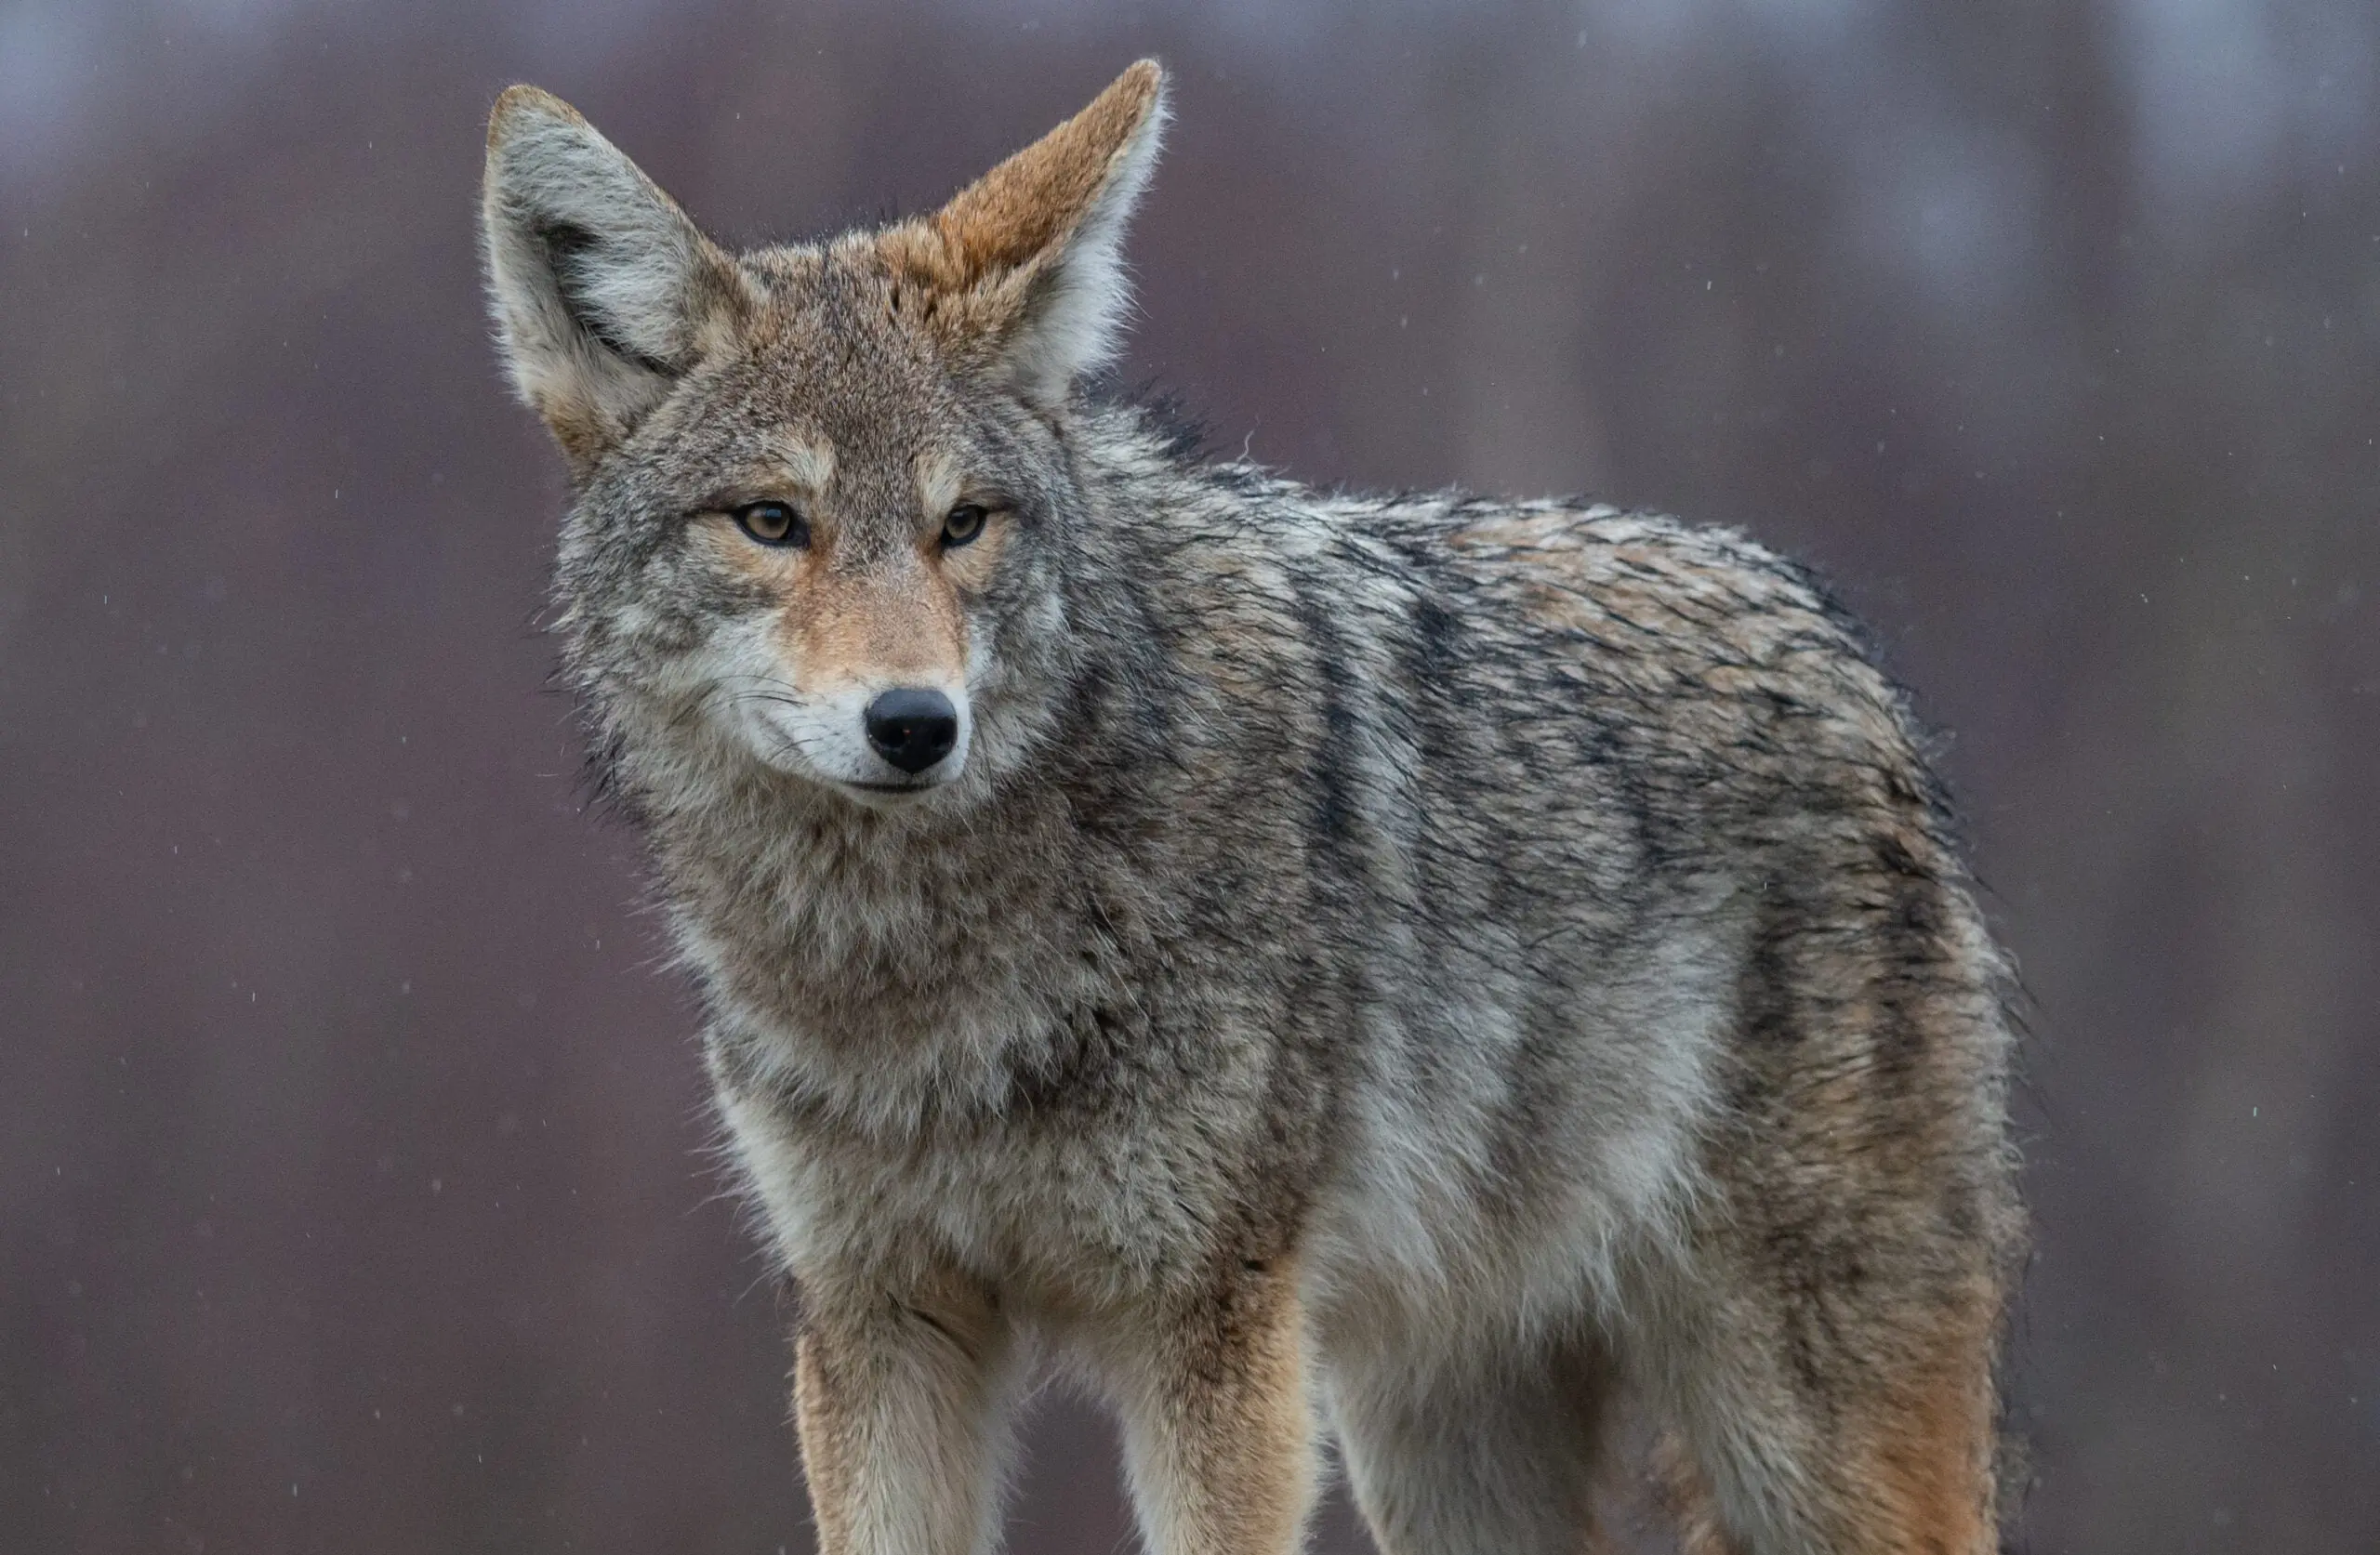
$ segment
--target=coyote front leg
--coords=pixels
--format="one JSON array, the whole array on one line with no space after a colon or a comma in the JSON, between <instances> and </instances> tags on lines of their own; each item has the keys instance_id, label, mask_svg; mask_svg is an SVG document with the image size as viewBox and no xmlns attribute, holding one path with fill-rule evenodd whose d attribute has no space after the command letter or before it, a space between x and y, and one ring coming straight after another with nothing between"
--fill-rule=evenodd
<instances>
[{"instance_id":1,"label":"coyote front leg","mask_svg":"<svg viewBox=\"0 0 2380 1555\"><path fill-rule=\"evenodd\" d=\"M1302 1313L1288 1270L1235 1266L1233 1276L1211 1298L1151 1314L1119 1340L1116 1369L1127 1472L1146 1544L1155 1555L1287 1555L1295 1550L1315 1495L1313 1431Z\"/></svg>"},{"instance_id":2,"label":"coyote front leg","mask_svg":"<svg viewBox=\"0 0 2380 1555\"><path fill-rule=\"evenodd\" d=\"M985 1555L998 1545L999 1484L1009 1444L1007 1420L1013 1344L1008 1326L988 1296L951 1281L929 1291L892 1291L804 1281L804 1319L797 1346L795 1399L803 1463L823 1555Z\"/></svg>"}]
</instances>

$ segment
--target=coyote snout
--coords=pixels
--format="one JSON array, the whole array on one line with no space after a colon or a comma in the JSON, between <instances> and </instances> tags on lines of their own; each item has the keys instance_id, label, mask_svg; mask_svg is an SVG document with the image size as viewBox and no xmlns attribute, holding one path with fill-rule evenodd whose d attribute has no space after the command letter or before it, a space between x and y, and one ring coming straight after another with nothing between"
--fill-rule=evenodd
<instances>
[{"instance_id":1,"label":"coyote snout","mask_svg":"<svg viewBox=\"0 0 2380 1555\"><path fill-rule=\"evenodd\" d=\"M763 760L781 771L828 783L862 799L923 792L956 780L964 770L972 728L971 701L956 665L944 672L909 662L834 667L822 674L814 657L787 651L781 633L771 633L778 639L763 648L770 660L756 675L721 675L721 684L749 686L731 699L743 732Z\"/></svg>"},{"instance_id":2,"label":"coyote snout","mask_svg":"<svg viewBox=\"0 0 2380 1555\"><path fill-rule=\"evenodd\" d=\"M929 686L855 687L806 695L785 690L781 681L735 697L747 735L764 760L779 770L830 783L863 798L922 792L955 780L964 769L971 720L964 689Z\"/></svg>"}]
</instances>

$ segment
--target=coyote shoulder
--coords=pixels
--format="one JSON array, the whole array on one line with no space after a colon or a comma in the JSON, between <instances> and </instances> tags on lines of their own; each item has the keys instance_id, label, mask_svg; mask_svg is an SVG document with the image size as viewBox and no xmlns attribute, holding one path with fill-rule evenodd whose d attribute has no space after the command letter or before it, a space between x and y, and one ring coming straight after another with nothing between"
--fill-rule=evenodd
<instances>
[{"instance_id":1,"label":"coyote shoulder","mask_svg":"<svg viewBox=\"0 0 2380 1555\"><path fill-rule=\"evenodd\" d=\"M1593 1536L1590 1483L1621 1389L1660 1419L1696 1548L1972 1555L1996 1547L1994 1354L2021 1228L2005 1121L2009 970L1989 934L1904 699L1813 578L1738 534L1580 503L1320 494L1243 464L1203 464L1142 413L1086 397L1125 307L1119 243L1166 119L1161 72L1148 61L932 215L813 244L727 253L566 104L525 86L503 94L490 125L483 226L493 304L512 383L555 433L574 476L555 586L567 665L613 784L651 841L681 955L706 995L707 1059L738 1163L801 1298L795 1387L802 1458L827 1555L965 1555L996 1544L1011 1407L1042 1369L1063 1367L1115 1408L1144 1531L1165 1555L1276 1555L1297 1546L1327 1435L1384 1552L1578 1550Z\"/></svg>"}]
</instances>

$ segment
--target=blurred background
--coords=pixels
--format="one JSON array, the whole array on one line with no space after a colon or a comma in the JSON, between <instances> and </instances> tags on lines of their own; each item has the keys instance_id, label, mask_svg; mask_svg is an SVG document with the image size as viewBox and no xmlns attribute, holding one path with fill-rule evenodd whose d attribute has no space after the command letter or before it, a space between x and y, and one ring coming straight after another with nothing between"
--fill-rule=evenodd
<instances>
[{"instance_id":1,"label":"blurred background","mask_svg":"<svg viewBox=\"0 0 2380 1555\"><path fill-rule=\"evenodd\" d=\"M0 6L0 1551L794 1551L809 1548L786 1411L787 1305L719 1190L686 986L662 965L632 837L583 802L574 733L536 623L563 479L539 426L503 396L479 299L472 231L485 110L517 78L566 95L725 239L801 235L931 205L1152 51L1174 67L1178 125L1134 241L1144 315L1120 383L1178 393L1215 442L1316 481L1591 493L1751 529L1837 578L1934 722L2036 1008L2022 1120L2039 1245L2012 1347L2013 1413L2034 1444L2019 1547L2032 1551L2373 1550L2380 1538L2380 9L2362 0L1704 0L802 4L19 0ZM1063 1401L1040 1415L1012 1547L1107 1555L1125 1530L1104 1424ZM1342 1508L1326 1547L1362 1548Z\"/></svg>"}]
</instances>

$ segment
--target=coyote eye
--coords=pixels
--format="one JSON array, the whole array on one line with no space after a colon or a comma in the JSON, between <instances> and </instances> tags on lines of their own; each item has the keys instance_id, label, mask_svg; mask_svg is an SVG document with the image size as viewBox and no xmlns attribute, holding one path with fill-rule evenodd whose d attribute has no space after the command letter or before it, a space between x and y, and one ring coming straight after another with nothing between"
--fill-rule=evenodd
<instances>
[{"instance_id":1,"label":"coyote eye","mask_svg":"<svg viewBox=\"0 0 2380 1555\"><path fill-rule=\"evenodd\" d=\"M945 548L962 547L973 541L982 532L987 516L985 508L980 505L968 503L957 506L946 515L942 533L942 543Z\"/></svg>"},{"instance_id":2,"label":"coyote eye","mask_svg":"<svg viewBox=\"0 0 2380 1555\"><path fill-rule=\"evenodd\" d=\"M764 546L806 547L809 538L808 524L788 506L781 502L764 501L747 505L734 510L733 516L739 527L751 538Z\"/></svg>"}]
</instances>

